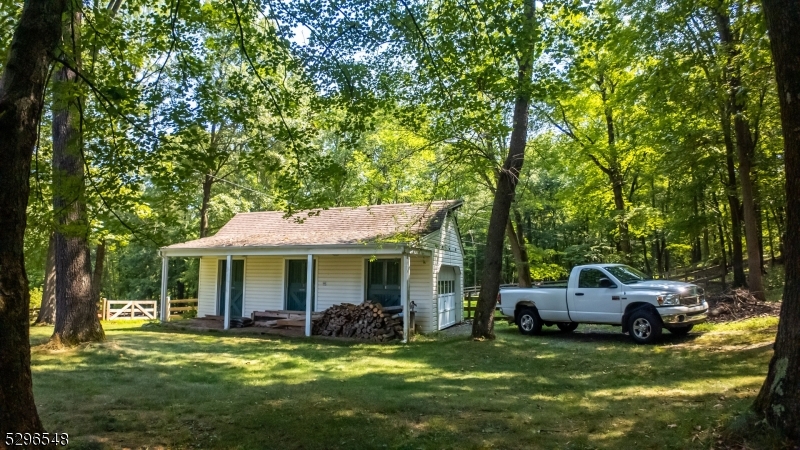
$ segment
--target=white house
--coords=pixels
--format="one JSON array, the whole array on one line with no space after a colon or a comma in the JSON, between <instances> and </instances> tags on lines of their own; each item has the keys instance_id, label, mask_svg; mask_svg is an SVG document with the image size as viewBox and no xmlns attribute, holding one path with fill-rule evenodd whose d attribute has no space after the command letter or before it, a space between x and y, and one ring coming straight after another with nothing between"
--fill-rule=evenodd
<instances>
[{"instance_id":1,"label":"white house","mask_svg":"<svg viewBox=\"0 0 800 450\"><path fill-rule=\"evenodd\" d=\"M463 249L455 215L462 202L450 200L419 204L388 204L354 208L346 207L301 211L287 217L280 211L239 213L213 236L161 248L162 264L162 298L166 298L168 257L199 257L198 315L224 315L226 329L232 316L249 316L253 311L274 310L323 311L332 305L370 300L388 306L403 306L405 312L411 303L415 303L415 320L423 333L445 328L462 321ZM310 335L310 314L307 314L306 334Z\"/></svg>"}]
</instances>

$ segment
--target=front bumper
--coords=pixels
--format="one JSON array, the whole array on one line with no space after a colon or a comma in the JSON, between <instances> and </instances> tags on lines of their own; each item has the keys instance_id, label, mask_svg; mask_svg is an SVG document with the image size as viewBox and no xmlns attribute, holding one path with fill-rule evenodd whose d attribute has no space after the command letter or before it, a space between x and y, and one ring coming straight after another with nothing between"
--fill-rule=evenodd
<instances>
[{"instance_id":1,"label":"front bumper","mask_svg":"<svg viewBox=\"0 0 800 450\"><path fill-rule=\"evenodd\" d=\"M668 328L673 327L680 327L692 324L698 324L707 321L708 304L704 301L702 304L690 307L684 306L664 307L658 308L664 326Z\"/></svg>"}]
</instances>

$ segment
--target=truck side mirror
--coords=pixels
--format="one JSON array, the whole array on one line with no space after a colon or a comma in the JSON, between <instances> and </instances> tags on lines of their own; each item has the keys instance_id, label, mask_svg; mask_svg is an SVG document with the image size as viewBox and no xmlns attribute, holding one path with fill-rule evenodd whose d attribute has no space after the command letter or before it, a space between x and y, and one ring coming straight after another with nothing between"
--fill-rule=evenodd
<instances>
[{"instance_id":1,"label":"truck side mirror","mask_svg":"<svg viewBox=\"0 0 800 450\"><path fill-rule=\"evenodd\" d=\"M599 281L599 287L604 288L615 288L617 287L610 279L606 278L600 278Z\"/></svg>"}]
</instances>

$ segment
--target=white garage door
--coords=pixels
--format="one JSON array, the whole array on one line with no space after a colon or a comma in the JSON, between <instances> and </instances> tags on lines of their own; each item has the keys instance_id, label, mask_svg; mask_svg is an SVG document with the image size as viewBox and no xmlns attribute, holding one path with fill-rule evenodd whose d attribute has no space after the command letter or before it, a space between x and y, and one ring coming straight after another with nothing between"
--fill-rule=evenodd
<instances>
[{"instance_id":1,"label":"white garage door","mask_svg":"<svg viewBox=\"0 0 800 450\"><path fill-rule=\"evenodd\" d=\"M451 266L442 266L438 276L437 290L439 322L439 330L455 324L456 318L456 284L457 278L455 269Z\"/></svg>"}]
</instances>

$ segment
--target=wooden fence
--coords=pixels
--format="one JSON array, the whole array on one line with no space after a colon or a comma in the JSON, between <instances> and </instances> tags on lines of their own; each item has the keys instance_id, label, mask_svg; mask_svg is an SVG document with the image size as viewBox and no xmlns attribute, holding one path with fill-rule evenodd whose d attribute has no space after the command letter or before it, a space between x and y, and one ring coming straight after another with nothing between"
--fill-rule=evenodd
<instances>
[{"instance_id":1,"label":"wooden fence","mask_svg":"<svg viewBox=\"0 0 800 450\"><path fill-rule=\"evenodd\" d=\"M477 305L478 296L479 296L480 287L479 286L475 287L468 287L464 288L463 319L465 320L474 318Z\"/></svg>"},{"instance_id":2,"label":"wooden fence","mask_svg":"<svg viewBox=\"0 0 800 450\"><path fill-rule=\"evenodd\" d=\"M160 318L159 301L155 300L113 300L103 299L102 316L102 320L154 320ZM197 311L198 299L182 299L170 300L168 296L170 318L176 318L188 311Z\"/></svg>"},{"instance_id":3,"label":"wooden fence","mask_svg":"<svg viewBox=\"0 0 800 450\"><path fill-rule=\"evenodd\" d=\"M103 312L102 316L103 320L153 320L158 318L158 300L113 300L103 299Z\"/></svg>"},{"instance_id":4,"label":"wooden fence","mask_svg":"<svg viewBox=\"0 0 800 450\"><path fill-rule=\"evenodd\" d=\"M198 305L198 299L180 299L170 300L168 296L169 306L170 318L176 318L182 316L185 312L192 311L197 311Z\"/></svg>"}]
</instances>

